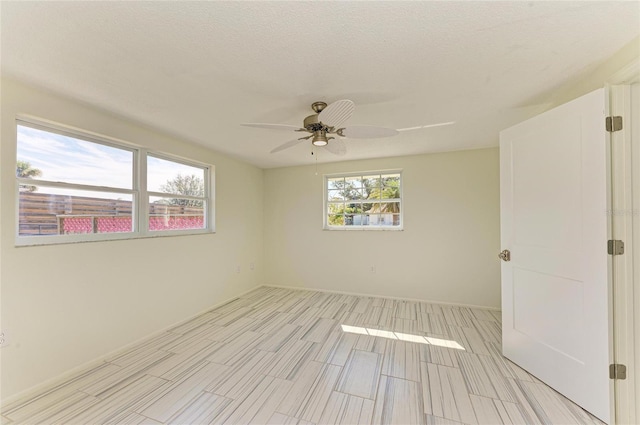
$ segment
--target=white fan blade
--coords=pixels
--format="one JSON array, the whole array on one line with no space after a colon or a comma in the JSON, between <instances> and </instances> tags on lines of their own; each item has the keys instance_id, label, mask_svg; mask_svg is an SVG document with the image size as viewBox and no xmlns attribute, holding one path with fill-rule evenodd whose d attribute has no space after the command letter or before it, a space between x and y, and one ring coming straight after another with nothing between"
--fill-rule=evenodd
<instances>
[{"instance_id":1,"label":"white fan blade","mask_svg":"<svg viewBox=\"0 0 640 425\"><path fill-rule=\"evenodd\" d=\"M355 108L355 104L350 100L339 100L332 103L319 113L319 121L330 127L340 128L351 116Z\"/></svg>"},{"instance_id":2,"label":"white fan blade","mask_svg":"<svg viewBox=\"0 0 640 425\"><path fill-rule=\"evenodd\" d=\"M346 154L347 150L346 144L345 143L342 139L338 138L331 140L329 140L328 144L324 146L324 149L335 155L342 156Z\"/></svg>"},{"instance_id":3,"label":"white fan blade","mask_svg":"<svg viewBox=\"0 0 640 425\"><path fill-rule=\"evenodd\" d=\"M444 123L439 123L421 126L419 126L407 128L398 129L397 131L401 132L404 131L408 131L422 129L430 128L435 127L451 125L455 123L456 122L442 122Z\"/></svg>"},{"instance_id":4,"label":"white fan blade","mask_svg":"<svg viewBox=\"0 0 640 425\"><path fill-rule=\"evenodd\" d=\"M295 139L290 141L289 141L277 147L270 151L270 153L276 153L283 150L290 148L306 140L302 139L303 140L298 139Z\"/></svg>"},{"instance_id":5,"label":"white fan blade","mask_svg":"<svg viewBox=\"0 0 640 425\"><path fill-rule=\"evenodd\" d=\"M382 127L368 126L351 126L342 130L342 135L349 138L359 138L363 139L380 138L389 137L394 136L398 134L398 130L389 128Z\"/></svg>"},{"instance_id":6,"label":"white fan blade","mask_svg":"<svg viewBox=\"0 0 640 425\"><path fill-rule=\"evenodd\" d=\"M257 128L269 129L282 130L291 131L295 131L300 129L300 127L290 125L278 124L256 123L242 123L241 126Z\"/></svg>"}]
</instances>

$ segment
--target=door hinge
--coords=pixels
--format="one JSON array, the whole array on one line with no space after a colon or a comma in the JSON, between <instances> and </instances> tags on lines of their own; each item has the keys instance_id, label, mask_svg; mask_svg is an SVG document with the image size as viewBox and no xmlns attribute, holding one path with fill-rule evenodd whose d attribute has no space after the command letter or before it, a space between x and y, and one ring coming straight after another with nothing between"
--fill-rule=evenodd
<instances>
[{"instance_id":1,"label":"door hinge","mask_svg":"<svg viewBox=\"0 0 640 425\"><path fill-rule=\"evenodd\" d=\"M623 255L624 253L624 242L620 240L608 240L607 246L608 254L611 255Z\"/></svg>"},{"instance_id":2,"label":"door hinge","mask_svg":"<svg viewBox=\"0 0 640 425\"><path fill-rule=\"evenodd\" d=\"M608 116L610 117L606 117L606 131L610 132L614 132L619 131L623 129L622 116Z\"/></svg>"},{"instance_id":3,"label":"door hinge","mask_svg":"<svg viewBox=\"0 0 640 425\"><path fill-rule=\"evenodd\" d=\"M627 370L626 365L620 364L610 364L609 369L609 373L610 379L621 380L625 380L626 378L627 373L626 368Z\"/></svg>"}]
</instances>

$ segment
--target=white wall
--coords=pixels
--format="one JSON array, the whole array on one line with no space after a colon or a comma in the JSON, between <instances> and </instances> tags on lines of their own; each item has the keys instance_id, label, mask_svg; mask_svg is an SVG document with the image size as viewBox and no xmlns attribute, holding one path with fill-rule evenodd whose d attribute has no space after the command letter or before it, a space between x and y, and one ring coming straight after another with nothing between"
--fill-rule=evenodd
<instances>
[{"instance_id":1,"label":"white wall","mask_svg":"<svg viewBox=\"0 0 640 425\"><path fill-rule=\"evenodd\" d=\"M1 87L1 217L2 237L0 241L1 271L1 327L10 334L10 345L1 351L1 387L4 400L52 378L221 302L262 283L263 247L263 170L137 125L99 110L8 80L3 80ZM216 170L216 234L14 248L15 210L15 118L18 113L28 114L117 138L157 150L213 164ZM236 265L242 265L241 274L235 273ZM255 270L248 269L251 262L256 264Z\"/></svg>"},{"instance_id":2,"label":"white wall","mask_svg":"<svg viewBox=\"0 0 640 425\"><path fill-rule=\"evenodd\" d=\"M315 165L265 170L265 283L269 284L409 298L494 307L500 307L500 266L497 257L499 249L499 158L498 148L324 164L315 176ZM323 174L379 169L403 169L403 183L404 231L336 231L322 230L323 216ZM376 265L376 273L369 272L372 265Z\"/></svg>"}]
</instances>

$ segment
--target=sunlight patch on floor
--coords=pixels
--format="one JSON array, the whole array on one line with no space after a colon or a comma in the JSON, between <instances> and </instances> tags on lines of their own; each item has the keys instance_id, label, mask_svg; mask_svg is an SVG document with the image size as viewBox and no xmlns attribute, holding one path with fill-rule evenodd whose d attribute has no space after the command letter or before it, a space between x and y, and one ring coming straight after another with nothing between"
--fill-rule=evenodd
<instances>
[{"instance_id":1,"label":"sunlight patch on floor","mask_svg":"<svg viewBox=\"0 0 640 425\"><path fill-rule=\"evenodd\" d=\"M466 349L456 341L430 337L426 337L418 335L374 329L345 325L341 325L343 332L366 335L410 342L437 346L462 350Z\"/></svg>"}]
</instances>

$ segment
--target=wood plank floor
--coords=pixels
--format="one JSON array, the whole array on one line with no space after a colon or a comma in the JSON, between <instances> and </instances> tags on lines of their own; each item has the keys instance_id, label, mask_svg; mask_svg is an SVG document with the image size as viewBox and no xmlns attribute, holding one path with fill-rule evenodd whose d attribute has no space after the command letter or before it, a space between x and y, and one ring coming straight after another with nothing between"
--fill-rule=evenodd
<instances>
[{"instance_id":1,"label":"wood plank floor","mask_svg":"<svg viewBox=\"0 0 640 425\"><path fill-rule=\"evenodd\" d=\"M262 287L170 330L106 361L102 364L31 398L3 407L2 423L49 424L469 424L600 424L602 423L500 355L501 328L499 314L494 311L397 300Z\"/></svg>"}]
</instances>

